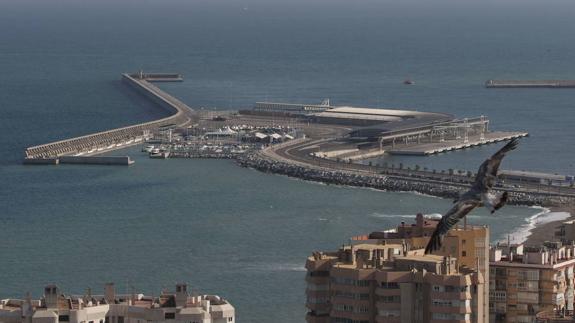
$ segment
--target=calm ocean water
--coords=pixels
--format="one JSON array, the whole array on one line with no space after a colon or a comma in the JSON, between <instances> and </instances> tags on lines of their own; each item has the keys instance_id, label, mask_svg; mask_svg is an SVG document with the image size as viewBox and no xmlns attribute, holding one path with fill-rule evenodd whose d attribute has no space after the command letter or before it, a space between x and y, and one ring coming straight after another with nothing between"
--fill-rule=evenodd
<instances>
[{"instance_id":1,"label":"calm ocean water","mask_svg":"<svg viewBox=\"0 0 575 323\"><path fill-rule=\"evenodd\" d=\"M573 174L572 128L575 123L575 90L486 90L482 83L489 78L575 78L574 4L552 0L546 5L514 1L476 3L397 1L169 1L0 1L0 144L4 151L0 160L0 261L0 297L23 296L27 290L38 296L44 284L55 282L68 292L81 293L88 286L97 291L108 281L154 294L183 280L199 291L223 295L235 305L240 322L304 322L305 307L304 258L315 250L335 249L351 236L393 226L416 213L443 213L451 201L405 193L391 193L315 184L240 168L227 161L201 160L149 160L135 148L126 151L137 160L133 167L23 167L19 163L27 146L156 118L162 113L119 83L119 73L138 70L180 72L187 78L184 83L161 86L195 108L235 109L250 106L256 101L319 102L328 96L335 104L450 112L461 117L488 115L494 129L527 131L531 134L505 162L504 167ZM393 160L439 168L474 168L497 147L492 146L424 158L405 158ZM540 210L507 206L496 218L477 211L469 220L476 224L493 224L492 237L499 240ZM400 84L407 76L417 82L413 87Z\"/></svg>"}]
</instances>

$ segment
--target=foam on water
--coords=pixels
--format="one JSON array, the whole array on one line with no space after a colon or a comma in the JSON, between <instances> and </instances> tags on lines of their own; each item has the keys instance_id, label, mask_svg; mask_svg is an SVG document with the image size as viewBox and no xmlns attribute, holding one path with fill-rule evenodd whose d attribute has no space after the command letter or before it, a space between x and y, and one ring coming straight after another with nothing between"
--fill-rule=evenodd
<instances>
[{"instance_id":1,"label":"foam on water","mask_svg":"<svg viewBox=\"0 0 575 323\"><path fill-rule=\"evenodd\" d=\"M524 243L531 234L531 231L539 225L541 225L556 221L561 221L567 219L572 215L568 212L551 212L549 209L540 207L532 207L535 209L539 209L539 212L531 216L524 219L526 223L517 228L509 233L510 241L513 243ZM505 238L500 240L503 242L507 241L507 238Z\"/></svg>"}]
</instances>

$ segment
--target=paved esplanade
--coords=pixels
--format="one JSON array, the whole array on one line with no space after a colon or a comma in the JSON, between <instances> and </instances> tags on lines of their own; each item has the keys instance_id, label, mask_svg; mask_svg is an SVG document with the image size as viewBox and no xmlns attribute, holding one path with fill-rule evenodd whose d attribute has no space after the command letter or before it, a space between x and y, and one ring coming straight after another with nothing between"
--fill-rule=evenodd
<instances>
[{"instance_id":1,"label":"paved esplanade","mask_svg":"<svg viewBox=\"0 0 575 323\"><path fill-rule=\"evenodd\" d=\"M137 74L122 74L122 80L142 94L146 96L163 108L169 109L174 112L171 116L157 120L82 136L32 147L26 148L26 160L55 158L66 155L73 155L96 152L100 153L137 143L142 142L149 133L161 127L172 125L181 126L190 122L193 110L187 105L150 83L150 82L161 81L165 82L174 81L182 81L182 77L178 74L145 74L141 72Z\"/></svg>"}]
</instances>

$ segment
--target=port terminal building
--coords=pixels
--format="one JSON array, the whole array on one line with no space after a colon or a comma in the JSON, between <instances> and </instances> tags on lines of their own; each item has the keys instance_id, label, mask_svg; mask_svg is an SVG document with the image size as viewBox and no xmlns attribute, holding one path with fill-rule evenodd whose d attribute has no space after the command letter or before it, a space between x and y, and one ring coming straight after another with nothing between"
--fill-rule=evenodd
<instances>
[{"instance_id":1,"label":"port terminal building","mask_svg":"<svg viewBox=\"0 0 575 323\"><path fill-rule=\"evenodd\" d=\"M269 116L277 116L299 118L310 123L343 125L348 126L352 129L348 135L349 140L362 141L379 141L383 144L407 143L412 141L439 140L448 140L454 138L461 138L487 132L489 127L489 119L483 116L470 119L457 119L451 114L432 112L426 112L403 109L377 108L367 108L347 106L331 106L328 100L324 100L321 105L262 102L257 102L251 110L240 110L241 114Z\"/></svg>"},{"instance_id":2,"label":"port terminal building","mask_svg":"<svg viewBox=\"0 0 575 323\"><path fill-rule=\"evenodd\" d=\"M251 110L240 110L245 114L266 115L270 116L277 115L303 118L308 121L317 123L346 125L358 127L362 127L387 123L394 123L409 120L426 120L426 122L437 121L447 121L455 119L452 115L440 113L424 112L400 109L366 108L347 106L334 106L330 105L329 100L325 99L320 105L308 104L274 103L275 102L256 102Z\"/></svg>"}]
</instances>

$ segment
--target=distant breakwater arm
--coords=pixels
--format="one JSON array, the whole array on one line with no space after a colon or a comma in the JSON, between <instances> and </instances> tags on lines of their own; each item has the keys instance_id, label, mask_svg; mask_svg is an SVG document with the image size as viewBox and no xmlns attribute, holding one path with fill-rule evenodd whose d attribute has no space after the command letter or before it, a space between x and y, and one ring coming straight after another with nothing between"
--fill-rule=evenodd
<instances>
[{"instance_id":1,"label":"distant breakwater arm","mask_svg":"<svg viewBox=\"0 0 575 323\"><path fill-rule=\"evenodd\" d=\"M575 80L489 80L484 84L488 88L575 88Z\"/></svg>"},{"instance_id":2,"label":"distant breakwater arm","mask_svg":"<svg viewBox=\"0 0 575 323\"><path fill-rule=\"evenodd\" d=\"M27 148L25 152L25 159L47 159L56 158L60 156L96 152L100 153L142 141L147 134L160 128L172 125L181 126L190 122L193 117L193 109L149 82L163 82L182 81L181 75L161 73L145 74L141 72L137 74L122 74L122 81L138 92L151 100L160 107L173 113L170 116L160 119L139 124L105 131L31 147Z\"/></svg>"}]
</instances>

